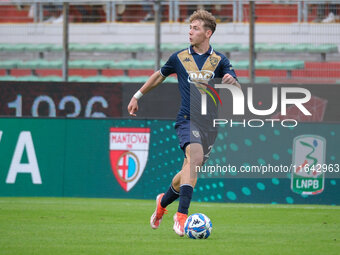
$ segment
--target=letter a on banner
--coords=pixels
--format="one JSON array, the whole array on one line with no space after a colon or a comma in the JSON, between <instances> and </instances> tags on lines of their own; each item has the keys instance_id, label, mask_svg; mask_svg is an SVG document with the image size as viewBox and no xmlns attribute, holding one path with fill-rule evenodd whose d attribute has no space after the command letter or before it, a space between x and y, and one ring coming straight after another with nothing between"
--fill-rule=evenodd
<instances>
[{"instance_id":1,"label":"letter a on banner","mask_svg":"<svg viewBox=\"0 0 340 255\"><path fill-rule=\"evenodd\" d=\"M16 147L14 153L8 174L6 179L6 183L15 183L16 179L18 173L30 173L32 177L33 184L41 184L42 182L39 169L33 142L31 132L27 131L24 131L20 133ZM21 163L22 156L26 148L28 163Z\"/></svg>"},{"instance_id":2,"label":"letter a on banner","mask_svg":"<svg viewBox=\"0 0 340 255\"><path fill-rule=\"evenodd\" d=\"M127 192L131 190L135 186L142 175L146 165L148 157L150 137L150 128L110 128L110 160L113 173L121 187Z\"/></svg>"}]
</instances>

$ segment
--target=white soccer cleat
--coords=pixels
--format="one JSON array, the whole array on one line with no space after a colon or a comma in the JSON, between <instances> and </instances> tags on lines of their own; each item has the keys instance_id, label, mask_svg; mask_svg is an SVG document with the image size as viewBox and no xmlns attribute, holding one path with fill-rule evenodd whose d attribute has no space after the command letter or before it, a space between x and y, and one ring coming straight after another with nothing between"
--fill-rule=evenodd
<instances>
[{"instance_id":1,"label":"white soccer cleat","mask_svg":"<svg viewBox=\"0 0 340 255\"><path fill-rule=\"evenodd\" d=\"M150 219L150 224L153 229L155 229L159 228L159 226L162 220L164 214L167 214L167 212L166 208L163 208L160 203L164 194L165 193L162 193L158 195L156 199L156 208Z\"/></svg>"},{"instance_id":2,"label":"white soccer cleat","mask_svg":"<svg viewBox=\"0 0 340 255\"><path fill-rule=\"evenodd\" d=\"M181 212L176 212L176 213L173 218L174 220L174 224L173 229L175 232L177 234L182 237L183 237L185 233L184 231L184 227L186 220L188 217L188 215L180 213Z\"/></svg>"}]
</instances>

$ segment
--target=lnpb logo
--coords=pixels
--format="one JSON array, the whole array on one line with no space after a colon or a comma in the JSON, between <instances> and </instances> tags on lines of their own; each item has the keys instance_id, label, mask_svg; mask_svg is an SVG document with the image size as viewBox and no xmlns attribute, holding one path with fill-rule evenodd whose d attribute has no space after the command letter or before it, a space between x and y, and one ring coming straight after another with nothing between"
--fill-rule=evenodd
<instances>
[{"instance_id":1,"label":"lnpb logo","mask_svg":"<svg viewBox=\"0 0 340 255\"><path fill-rule=\"evenodd\" d=\"M133 188L141 177L146 165L148 156L149 149L150 133L150 128L110 128L110 159L112 170L118 182L123 189L127 192Z\"/></svg>"},{"instance_id":2,"label":"lnpb logo","mask_svg":"<svg viewBox=\"0 0 340 255\"><path fill-rule=\"evenodd\" d=\"M324 189L324 183L325 173L321 167L325 164L326 144L326 140L322 137L314 135L300 135L302 136L295 137L293 143L293 168L291 182L291 187L292 191L300 194L309 195L313 195L321 193Z\"/></svg>"}]
</instances>

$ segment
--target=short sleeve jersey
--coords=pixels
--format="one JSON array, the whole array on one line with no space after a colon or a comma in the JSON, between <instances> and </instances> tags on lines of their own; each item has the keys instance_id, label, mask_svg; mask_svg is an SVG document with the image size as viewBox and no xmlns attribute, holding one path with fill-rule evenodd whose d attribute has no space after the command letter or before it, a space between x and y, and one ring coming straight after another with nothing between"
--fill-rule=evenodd
<instances>
[{"instance_id":1,"label":"short sleeve jersey","mask_svg":"<svg viewBox=\"0 0 340 255\"><path fill-rule=\"evenodd\" d=\"M188 48L177 52L171 55L165 65L161 68L160 72L162 76L166 77L174 73L177 74L179 88L181 96L181 105L177 117L177 122L186 119L193 119L193 116L201 116L201 95L203 90L199 84L206 84L213 79L221 78L228 73L236 79L237 79L235 72L229 60L222 54L213 50L214 49L210 46L207 52L203 54L196 53L191 46ZM213 111L208 111L206 118L214 118L210 113Z\"/></svg>"}]
</instances>

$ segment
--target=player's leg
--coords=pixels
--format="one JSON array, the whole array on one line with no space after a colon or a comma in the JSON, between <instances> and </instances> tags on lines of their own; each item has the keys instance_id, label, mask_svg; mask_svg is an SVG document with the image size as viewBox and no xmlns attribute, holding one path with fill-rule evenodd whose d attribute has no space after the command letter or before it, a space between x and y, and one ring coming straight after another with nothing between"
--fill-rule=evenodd
<instances>
[{"instance_id":1,"label":"player's leg","mask_svg":"<svg viewBox=\"0 0 340 255\"><path fill-rule=\"evenodd\" d=\"M203 148L201 144L197 143L192 143L186 147L186 155L187 161L182 170L181 169L180 181L179 204L177 213L174 216L174 226L173 228L176 233L181 236L184 236L184 224L188 216L188 211L192 197L193 191L197 181L196 167L201 165L203 161Z\"/></svg>"},{"instance_id":2,"label":"player's leg","mask_svg":"<svg viewBox=\"0 0 340 255\"><path fill-rule=\"evenodd\" d=\"M161 205L161 201L164 195L164 193L160 193L156 198L156 208L150 219L150 224L153 229L155 229L159 228L159 226L162 220L164 214L168 213L167 212L166 208L162 207Z\"/></svg>"},{"instance_id":3,"label":"player's leg","mask_svg":"<svg viewBox=\"0 0 340 255\"><path fill-rule=\"evenodd\" d=\"M179 197L180 184L181 176L181 171L177 173L173 178L169 188L162 198L161 202L161 206L165 208L166 207L173 202ZM185 157L181 170L184 167L187 161Z\"/></svg>"},{"instance_id":4,"label":"player's leg","mask_svg":"<svg viewBox=\"0 0 340 255\"><path fill-rule=\"evenodd\" d=\"M156 199L156 208L150 219L150 224L153 229L157 229L162 221L163 215L167 213L166 207L173 202L179 197L179 190L181 175L181 171L176 174L172 180L172 181L168 190L164 193L159 194ZM184 161L182 168L182 170L187 161L185 158Z\"/></svg>"},{"instance_id":5,"label":"player's leg","mask_svg":"<svg viewBox=\"0 0 340 255\"><path fill-rule=\"evenodd\" d=\"M181 182L181 176L183 167L184 168L187 163L187 159L185 157L182 165L181 170L181 171L178 172L173 178L171 183L174 189L179 193L180 186Z\"/></svg>"}]
</instances>

